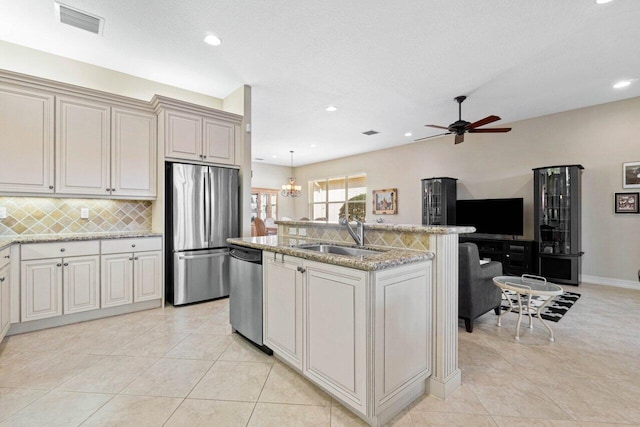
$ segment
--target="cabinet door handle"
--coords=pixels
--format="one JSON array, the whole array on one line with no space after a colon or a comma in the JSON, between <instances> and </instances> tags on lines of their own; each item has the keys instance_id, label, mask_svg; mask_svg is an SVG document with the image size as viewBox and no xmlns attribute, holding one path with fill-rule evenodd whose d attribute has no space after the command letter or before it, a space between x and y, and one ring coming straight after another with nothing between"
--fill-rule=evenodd
<instances>
[{"instance_id":1,"label":"cabinet door handle","mask_svg":"<svg viewBox=\"0 0 640 427\"><path fill-rule=\"evenodd\" d=\"M108 188L106 188L106 191L108 192L111 190Z\"/></svg>"},{"instance_id":2,"label":"cabinet door handle","mask_svg":"<svg viewBox=\"0 0 640 427\"><path fill-rule=\"evenodd\" d=\"M65 252L65 248L61 248L60 251L61 252Z\"/></svg>"},{"instance_id":3,"label":"cabinet door handle","mask_svg":"<svg viewBox=\"0 0 640 427\"><path fill-rule=\"evenodd\" d=\"M129 260L133 260L135 258L131 257L130 256Z\"/></svg>"},{"instance_id":4,"label":"cabinet door handle","mask_svg":"<svg viewBox=\"0 0 640 427\"><path fill-rule=\"evenodd\" d=\"M297 269L297 271L301 273L305 273L306 271L306 269L302 267L298 266Z\"/></svg>"},{"instance_id":5,"label":"cabinet door handle","mask_svg":"<svg viewBox=\"0 0 640 427\"><path fill-rule=\"evenodd\" d=\"M203 158L206 159L207 157L208 156L204 155Z\"/></svg>"},{"instance_id":6,"label":"cabinet door handle","mask_svg":"<svg viewBox=\"0 0 640 427\"><path fill-rule=\"evenodd\" d=\"M138 260L139 258L138 257L134 257L134 260Z\"/></svg>"},{"instance_id":7,"label":"cabinet door handle","mask_svg":"<svg viewBox=\"0 0 640 427\"><path fill-rule=\"evenodd\" d=\"M57 267L61 267L63 265L61 263L57 263Z\"/></svg>"},{"instance_id":8,"label":"cabinet door handle","mask_svg":"<svg viewBox=\"0 0 640 427\"><path fill-rule=\"evenodd\" d=\"M5 255L4 257L5 259L9 259L10 257L10 255Z\"/></svg>"},{"instance_id":9,"label":"cabinet door handle","mask_svg":"<svg viewBox=\"0 0 640 427\"><path fill-rule=\"evenodd\" d=\"M131 247L134 248L136 247L136 244L132 244Z\"/></svg>"},{"instance_id":10,"label":"cabinet door handle","mask_svg":"<svg viewBox=\"0 0 640 427\"><path fill-rule=\"evenodd\" d=\"M5 281L5 277L0 277L0 282L4 282Z\"/></svg>"},{"instance_id":11,"label":"cabinet door handle","mask_svg":"<svg viewBox=\"0 0 640 427\"><path fill-rule=\"evenodd\" d=\"M48 188L53 190L54 188L53 184L52 186L51 184Z\"/></svg>"},{"instance_id":12,"label":"cabinet door handle","mask_svg":"<svg viewBox=\"0 0 640 427\"><path fill-rule=\"evenodd\" d=\"M111 192L115 192L117 190L115 188L111 188Z\"/></svg>"},{"instance_id":13,"label":"cabinet door handle","mask_svg":"<svg viewBox=\"0 0 640 427\"><path fill-rule=\"evenodd\" d=\"M63 264L65 267L69 265L68 263L65 263Z\"/></svg>"}]
</instances>

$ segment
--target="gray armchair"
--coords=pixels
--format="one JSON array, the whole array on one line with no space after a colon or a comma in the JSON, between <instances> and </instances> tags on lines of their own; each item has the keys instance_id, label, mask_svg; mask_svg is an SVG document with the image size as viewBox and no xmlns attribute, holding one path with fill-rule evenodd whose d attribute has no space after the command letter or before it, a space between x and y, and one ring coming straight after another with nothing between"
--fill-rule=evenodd
<instances>
[{"instance_id":1,"label":"gray armchair","mask_svg":"<svg viewBox=\"0 0 640 427\"><path fill-rule=\"evenodd\" d=\"M459 248L459 290L458 317L464 319L467 332L472 332L474 319L493 309L496 314L500 315L501 297L501 290L493 284L492 278L502 274L502 264L494 260L481 266L479 260L479 252L475 243L460 243Z\"/></svg>"}]
</instances>

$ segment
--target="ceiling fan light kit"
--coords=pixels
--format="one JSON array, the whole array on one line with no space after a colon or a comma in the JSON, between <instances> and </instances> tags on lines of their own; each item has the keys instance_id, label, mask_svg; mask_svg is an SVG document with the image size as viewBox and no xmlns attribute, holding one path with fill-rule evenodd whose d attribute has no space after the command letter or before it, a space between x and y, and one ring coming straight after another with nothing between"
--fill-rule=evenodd
<instances>
[{"instance_id":1,"label":"ceiling fan light kit","mask_svg":"<svg viewBox=\"0 0 640 427\"><path fill-rule=\"evenodd\" d=\"M461 112L461 104L468 98L465 96L458 96L453 99L458 103L459 115L458 120L446 127L444 126L430 124L425 126L434 128L447 130L448 132L416 140L416 142L435 137L452 134L455 134L455 145L464 142L464 133L502 133L511 131L511 128L500 128L476 129L480 127L502 119L499 116L491 115L472 123L462 119Z\"/></svg>"}]
</instances>

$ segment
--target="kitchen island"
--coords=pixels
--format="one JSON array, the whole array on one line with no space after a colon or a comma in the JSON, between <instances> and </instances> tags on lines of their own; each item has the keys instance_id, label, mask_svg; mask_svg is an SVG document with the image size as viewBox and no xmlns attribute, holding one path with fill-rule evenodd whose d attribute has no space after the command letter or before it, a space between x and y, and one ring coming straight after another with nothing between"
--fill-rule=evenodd
<instances>
[{"instance_id":1,"label":"kitchen island","mask_svg":"<svg viewBox=\"0 0 640 427\"><path fill-rule=\"evenodd\" d=\"M468 227L436 227L381 225L365 225L365 247L374 253L355 257L309 250L307 245L320 242L348 246L349 235L344 236L340 225L327 223L278 221L279 236L237 239L228 239L229 243L263 250L263 275L264 341L279 358L326 391L371 425L382 425L423 393L427 392L444 399L460 385L460 372L457 365L457 234L474 231Z\"/></svg>"}]
</instances>

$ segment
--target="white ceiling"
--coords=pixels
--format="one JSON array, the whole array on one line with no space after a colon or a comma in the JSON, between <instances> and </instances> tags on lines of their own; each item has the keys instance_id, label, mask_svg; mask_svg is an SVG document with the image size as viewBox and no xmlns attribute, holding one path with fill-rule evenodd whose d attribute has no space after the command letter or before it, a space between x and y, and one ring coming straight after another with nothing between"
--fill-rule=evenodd
<instances>
[{"instance_id":1,"label":"white ceiling","mask_svg":"<svg viewBox=\"0 0 640 427\"><path fill-rule=\"evenodd\" d=\"M463 118L472 122L493 113L502 117L495 125L640 95L640 81L623 90L611 89L616 80L640 78L640 0L618 0L599 6L592 0L409 0L402 1L360 0L289 1L281 0L62 0L65 4L106 18L102 37L57 23L52 0L1 0L0 39L175 86L223 98L243 84L253 87L253 157L263 158L265 163L289 165L289 150L294 150L296 166L408 143L440 132L422 126L428 123L446 125L458 119L454 95L469 95L463 106ZM201 41L207 32L217 34L224 43L212 48ZM382 133L366 137L360 133L372 129ZM337 105L338 111L331 113L324 111L327 105ZM458 149L474 143L472 135ZM495 136L508 139L508 133Z\"/></svg>"}]
</instances>

